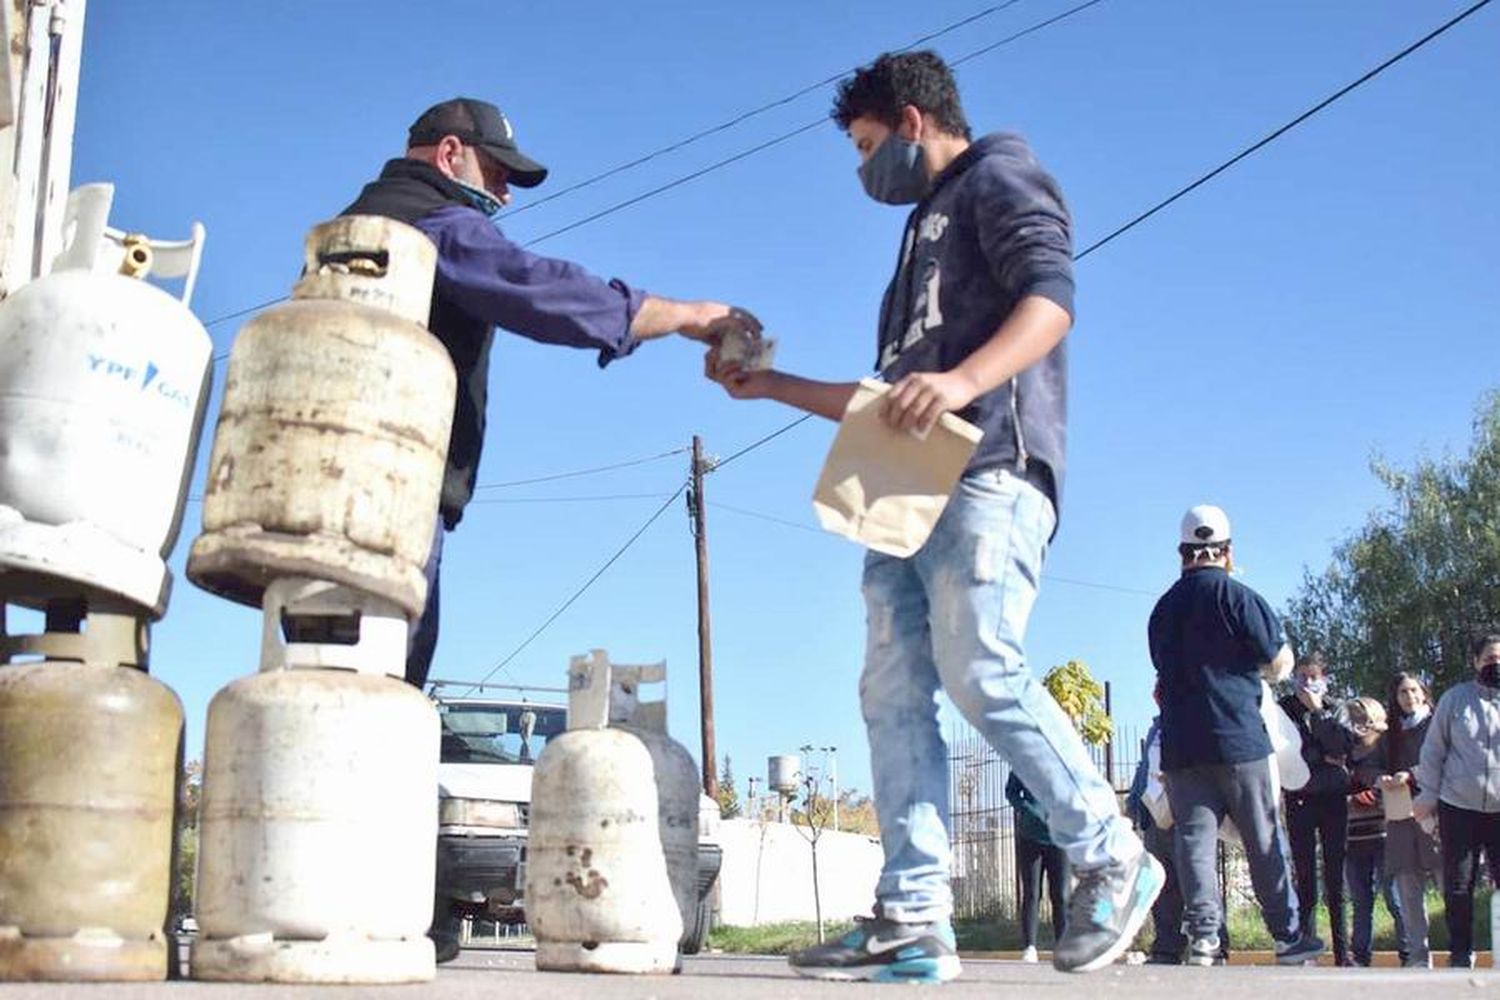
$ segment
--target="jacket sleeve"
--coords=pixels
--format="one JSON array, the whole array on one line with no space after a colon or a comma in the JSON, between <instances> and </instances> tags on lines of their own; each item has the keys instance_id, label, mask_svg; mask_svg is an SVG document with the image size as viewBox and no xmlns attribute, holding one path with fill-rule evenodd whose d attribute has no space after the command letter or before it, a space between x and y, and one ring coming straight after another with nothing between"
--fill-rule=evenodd
<instances>
[{"instance_id":1,"label":"jacket sleeve","mask_svg":"<svg viewBox=\"0 0 1500 1000\"><path fill-rule=\"evenodd\" d=\"M638 345L629 328L646 295L617 279L605 281L571 261L534 255L506 237L481 213L459 205L440 209L420 221L418 226L436 243L438 254L436 289L469 315L539 342L598 350L600 367L631 352Z\"/></svg>"},{"instance_id":2,"label":"jacket sleeve","mask_svg":"<svg viewBox=\"0 0 1500 1000\"><path fill-rule=\"evenodd\" d=\"M987 155L973 167L976 174L974 214L980 248L996 282L1017 300L1029 295L1041 295L1074 315L1074 287L1070 218L1055 180L1045 171L1024 144L1012 149Z\"/></svg>"},{"instance_id":3,"label":"jacket sleeve","mask_svg":"<svg viewBox=\"0 0 1500 1000\"><path fill-rule=\"evenodd\" d=\"M1415 797L1416 802L1436 805L1438 798L1442 775L1450 747L1449 731L1453 702L1451 690L1440 699L1433 712L1421 750L1415 776L1418 791Z\"/></svg>"}]
</instances>

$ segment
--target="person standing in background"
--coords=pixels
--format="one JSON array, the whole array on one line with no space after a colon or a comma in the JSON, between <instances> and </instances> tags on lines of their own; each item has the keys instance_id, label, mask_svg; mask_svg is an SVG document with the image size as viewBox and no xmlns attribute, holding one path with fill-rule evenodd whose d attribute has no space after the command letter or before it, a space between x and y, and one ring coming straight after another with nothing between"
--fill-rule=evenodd
<instances>
[{"instance_id":1,"label":"person standing in background","mask_svg":"<svg viewBox=\"0 0 1500 1000\"><path fill-rule=\"evenodd\" d=\"M1162 771L1174 821L1176 869L1183 886L1189 964L1211 965L1220 945L1218 930L1224 914L1216 867L1219 830L1226 817L1236 825L1242 841L1254 891L1279 964L1302 964L1323 952L1323 944L1300 919L1287 859L1272 761L1272 746L1260 708L1264 681L1281 681L1292 666L1292 654L1277 616L1262 596L1232 578L1233 552L1228 515L1214 505L1192 507L1182 519L1179 538L1180 577L1155 605L1148 624L1149 651L1158 676L1162 730Z\"/></svg>"},{"instance_id":2,"label":"person standing in background","mask_svg":"<svg viewBox=\"0 0 1500 1000\"><path fill-rule=\"evenodd\" d=\"M1345 877L1352 901L1352 960L1355 965L1369 967L1372 960L1373 922L1374 904L1377 893L1383 896L1394 920L1398 953L1404 966L1408 956L1400 908L1384 866L1386 825L1384 808L1379 787L1381 778L1389 772L1386 749L1387 716L1383 706L1375 698L1359 697L1346 702L1344 712L1355 741L1350 753L1351 789L1348 807L1348 828L1345 858Z\"/></svg>"},{"instance_id":3,"label":"person standing in background","mask_svg":"<svg viewBox=\"0 0 1500 1000\"><path fill-rule=\"evenodd\" d=\"M1279 704L1296 725L1301 737L1303 758L1309 768L1309 781L1299 790L1285 792L1286 814L1301 919L1306 927L1312 924L1318 899L1318 849L1321 842L1323 884L1335 965L1349 965L1344 902L1344 864L1347 839L1349 778L1347 763L1349 737L1325 702L1329 687L1327 665L1321 654L1312 653L1299 659L1291 676L1294 693L1282 698Z\"/></svg>"},{"instance_id":4,"label":"person standing in background","mask_svg":"<svg viewBox=\"0 0 1500 1000\"><path fill-rule=\"evenodd\" d=\"M1481 851L1485 855L1492 887L1500 886L1500 631L1480 635L1470 648L1474 679L1457 684L1442 695L1434 711L1422 748L1417 773L1418 796L1414 801L1414 816L1421 822L1437 817L1442 855L1444 896L1450 943L1450 967L1473 968L1473 896Z\"/></svg>"},{"instance_id":5,"label":"person standing in background","mask_svg":"<svg viewBox=\"0 0 1500 1000\"><path fill-rule=\"evenodd\" d=\"M1437 838L1417 821L1411 810L1410 800L1421 792L1414 776L1433 712L1425 684L1414 674L1399 672L1393 677L1389 688L1388 717L1392 722L1386 736L1389 774L1382 778L1380 787L1386 804L1387 830L1385 853L1386 871L1394 880L1407 948L1406 966L1421 968L1430 967L1429 922L1426 905L1426 887L1429 880L1441 886L1441 866ZM1392 802L1405 800L1405 809L1393 816Z\"/></svg>"},{"instance_id":6,"label":"person standing in background","mask_svg":"<svg viewBox=\"0 0 1500 1000\"><path fill-rule=\"evenodd\" d=\"M1047 882L1054 942L1061 937L1064 927L1069 871L1066 855L1051 841L1046 815L1040 804L1012 771L1005 787L1005 797L1014 809L1016 861L1021 883L1020 914L1023 943L1021 962L1032 963L1038 962L1039 913L1043 877Z\"/></svg>"}]
</instances>

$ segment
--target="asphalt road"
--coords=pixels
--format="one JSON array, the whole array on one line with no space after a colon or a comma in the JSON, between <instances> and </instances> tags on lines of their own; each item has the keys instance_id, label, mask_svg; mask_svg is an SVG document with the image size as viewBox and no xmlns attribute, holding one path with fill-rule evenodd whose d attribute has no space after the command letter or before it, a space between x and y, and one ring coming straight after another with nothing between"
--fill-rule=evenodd
<instances>
[{"instance_id":1,"label":"asphalt road","mask_svg":"<svg viewBox=\"0 0 1500 1000\"><path fill-rule=\"evenodd\" d=\"M1489 971L1240 967L1206 969L1119 965L1090 975L1063 975L1044 965L1024 965L1016 961L967 960L961 979L939 987L896 986L816 982L795 977L781 957L705 956L688 959L682 975L666 977L590 976L535 972L530 952L473 949L440 968L436 982L398 987L259 986L186 982L159 984L0 984L0 999L79 997L139 998L256 997L279 1000L366 996L490 1000L502 997L529 1000L682 1000L761 998L765 1000L814 1000L894 993L897 997L940 993L942 1000L996 1000L1005 996L1030 1000L1174 1000L1352 1000L1373 1000L1448 997L1500 997L1500 974Z\"/></svg>"}]
</instances>

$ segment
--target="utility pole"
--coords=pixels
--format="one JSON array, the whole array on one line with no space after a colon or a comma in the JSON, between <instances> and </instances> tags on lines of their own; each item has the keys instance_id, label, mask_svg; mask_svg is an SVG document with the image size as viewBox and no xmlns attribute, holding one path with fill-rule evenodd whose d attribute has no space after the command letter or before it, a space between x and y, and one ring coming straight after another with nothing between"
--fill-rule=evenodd
<instances>
[{"instance_id":1,"label":"utility pole","mask_svg":"<svg viewBox=\"0 0 1500 1000\"><path fill-rule=\"evenodd\" d=\"M697 575L700 697L701 746L704 791L711 798L718 800L712 678L712 658L710 624L705 503L703 495L703 476L706 464L702 454L701 437L693 435L691 485L688 500L696 552Z\"/></svg>"}]
</instances>

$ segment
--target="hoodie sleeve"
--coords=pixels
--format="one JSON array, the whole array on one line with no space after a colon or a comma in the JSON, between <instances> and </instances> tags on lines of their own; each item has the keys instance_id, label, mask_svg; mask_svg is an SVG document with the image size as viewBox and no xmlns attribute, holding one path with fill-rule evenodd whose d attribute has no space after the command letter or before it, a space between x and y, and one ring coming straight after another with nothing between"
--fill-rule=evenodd
<instances>
[{"instance_id":1,"label":"hoodie sleeve","mask_svg":"<svg viewBox=\"0 0 1500 1000\"><path fill-rule=\"evenodd\" d=\"M1451 690L1442 696L1433 711L1421 749L1415 776L1418 792L1415 798L1416 802L1436 805L1442 776L1450 747L1449 732L1455 693Z\"/></svg>"},{"instance_id":2,"label":"hoodie sleeve","mask_svg":"<svg viewBox=\"0 0 1500 1000\"><path fill-rule=\"evenodd\" d=\"M646 295L617 279L605 281L574 262L532 254L503 235L484 215L467 207L453 206L437 210L417 224L436 244L438 251L436 282L443 294L470 316L540 342L598 350L600 367L633 351L638 344L629 328Z\"/></svg>"},{"instance_id":3,"label":"hoodie sleeve","mask_svg":"<svg viewBox=\"0 0 1500 1000\"><path fill-rule=\"evenodd\" d=\"M1026 145L1019 140L975 163L975 215L980 247L994 279L1018 301L1027 295L1041 295L1074 315L1074 288L1070 218L1056 181L1044 170Z\"/></svg>"}]
</instances>

